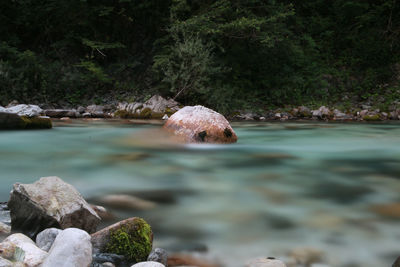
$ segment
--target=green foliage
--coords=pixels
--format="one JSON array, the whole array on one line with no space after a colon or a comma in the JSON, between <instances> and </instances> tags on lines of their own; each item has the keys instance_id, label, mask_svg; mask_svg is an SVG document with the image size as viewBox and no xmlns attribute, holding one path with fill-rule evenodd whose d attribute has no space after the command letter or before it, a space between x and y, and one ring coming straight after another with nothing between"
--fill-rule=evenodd
<instances>
[{"instance_id":1,"label":"green foliage","mask_svg":"<svg viewBox=\"0 0 400 267\"><path fill-rule=\"evenodd\" d=\"M344 95L361 100L376 100L383 106L388 106L397 99L400 77L400 4L393 0L364 1L348 0L327 1L323 0L272 0L146 0L103 0L95 1L71 0L13 1L0 1L0 104L4 105L15 98L21 102L41 103L66 102L72 105L80 104L84 101L100 101L104 98L123 99L130 97L141 100L156 93L175 98L185 104L202 104L226 113L236 109L257 109L269 106L344 102Z\"/></svg>"},{"instance_id":2,"label":"green foliage","mask_svg":"<svg viewBox=\"0 0 400 267\"><path fill-rule=\"evenodd\" d=\"M127 260L131 261L135 263L145 261L150 253L152 248L152 232L150 227L142 218L137 218L131 225L127 225L120 228L115 231L110 233L110 239L108 243L106 248L106 252L125 256Z\"/></svg>"}]
</instances>

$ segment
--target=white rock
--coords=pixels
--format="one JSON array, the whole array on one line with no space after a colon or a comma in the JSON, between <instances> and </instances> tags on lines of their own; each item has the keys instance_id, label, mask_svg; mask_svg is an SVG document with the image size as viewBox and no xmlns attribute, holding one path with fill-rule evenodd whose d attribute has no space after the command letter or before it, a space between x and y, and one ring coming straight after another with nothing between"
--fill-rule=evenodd
<instances>
[{"instance_id":1,"label":"white rock","mask_svg":"<svg viewBox=\"0 0 400 267\"><path fill-rule=\"evenodd\" d=\"M43 250L48 252L57 236L62 230L55 228L48 228L39 233L36 238L36 242L37 246Z\"/></svg>"},{"instance_id":2,"label":"white rock","mask_svg":"<svg viewBox=\"0 0 400 267\"><path fill-rule=\"evenodd\" d=\"M0 107L0 112L6 112L6 108L5 108L1 106Z\"/></svg>"},{"instance_id":3,"label":"white rock","mask_svg":"<svg viewBox=\"0 0 400 267\"><path fill-rule=\"evenodd\" d=\"M49 256L46 258L41 267L83 267L87 267L91 264L92 260L92 248L90 235L84 231L76 228L68 228L59 233L56 238L49 252Z\"/></svg>"},{"instance_id":4,"label":"white rock","mask_svg":"<svg viewBox=\"0 0 400 267\"><path fill-rule=\"evenodd\" d=\"M286 266L282 261L272 258L257 258L247 262L245 266L248 267L286 267Z\"/></svg>"},{"instance_id":5,"label":"white rock","mask_svg":"<svg viewBox=\"0 0 400 267\"><path fill-rule=\"evenodd\" d=\"M132 267L164 267L166 266L162 264L157 262L151 261L146 261L148 262L143 262L137 263L131 266Z\"/></svg>"},{"instance_id":6,"label":"white rock","mask_svg":"<svg viewBox=\"0 0 400 267\"><path fill-rule=\"evenodd\" d=\"M10 261L1 257L0 258L0 267L13 267L13 263Z\"/></svg>"},{"instance_id":7,"label":"white rock","mask_svg":"<svg viewBox=\"0 0 400 267\"><path fill-rule=\"evenodd\" d=\"M37 247L35 243L28 237L19 233L11 235L4 240L0 245L0 249L2 252L1 256L10 259L17 261L23 262L26 266L35 267L40 265L48 255L46 252ZM10 258L11 254L13 254L12 258ZM13 253L12 253L12 249L14 249Z\"/></svg>"},{"instance_id":8,"label":"white rock","mask_svg":"<svg viewBox=\"0 0 400 267\"><path fill-rule=\"evenodd\" d=\"M166 114L164 114L164 117L163 115L162 120L168 120L169 118L170 117Z\"/></svg>"},{"instance_id":9,"label":"white rock","mask_svg":"<svg viewBox=\"0 0 400 267\"><path fill-rule=\"evenodd\" d=\"M43 111L40 107L36 105L31 105L21 104L19 105L18 105L7 108L5 112L11 113L15 113L19 115L20 116L26 116L30 117L39 116Z\"/></svg>"}]
</instances>

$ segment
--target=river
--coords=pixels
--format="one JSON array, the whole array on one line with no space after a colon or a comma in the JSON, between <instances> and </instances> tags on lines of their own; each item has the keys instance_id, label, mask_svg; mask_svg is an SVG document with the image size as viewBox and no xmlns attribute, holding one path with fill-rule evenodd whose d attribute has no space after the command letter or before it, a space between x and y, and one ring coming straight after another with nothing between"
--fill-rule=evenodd
<instances>
[{"instance_id":1,"label":"river","mask_svg":"<svg viewBox=\"0 0 400 267\"><path fill-rule=\"evenodd\" d=\"M13 182L31 183L44 176L58 176L78 189L87 200L93 201L107 194L130 194L156 202L155 208L144 210L111 209L118 219L134 216L142 216L153 226L155 245L171 250L187 249L200 251L210 258L230 267L242 266L246 260L259 256L272 256L286 260L290 251L300 248L311 248L324 252L323 261L333 266L360 266L365 267L390 266L400 254L400 124L312 123L236 123L232 125L240 139L234 145L186 145L170 144L155 134L161 126L98 121L90 122L77 121L73 123L58 122L52 130L24 131L0 131L0 201L7 201Z\"/></svg>"}]
</instances>

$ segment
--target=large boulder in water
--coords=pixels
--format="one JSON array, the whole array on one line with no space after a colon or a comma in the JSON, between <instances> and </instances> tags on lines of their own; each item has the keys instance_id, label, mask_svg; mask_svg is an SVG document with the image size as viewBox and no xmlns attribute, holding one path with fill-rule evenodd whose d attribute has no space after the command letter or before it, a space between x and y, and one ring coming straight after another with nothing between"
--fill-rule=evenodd
<instances>
[{"instance_id":1,"label":"large boulder in water","mask_svg":"<svg viewBox=\"0 0 400 267\"><path fill-rule=\"evenodd\" d=\"M8 204L10 210L12 229L22 231L31 237L33 237L44 229L54 227L63 229L73 227L82 229L88 232L92 232L96 231L97 226L101 219L73 186L66 183L57 177L44 177L32 184L22 184L18 183L14 184Z\"/></svg>"},{"instance_id":2,"label":"large boulder in water","mask_svg":"<svg viewBox=\"0 0 400 267\"><path fill-rule=\"evenodd\" d=\"M233 143L237 141L237 137L234 131L224 116L212 110L202 106L186 106L172 115L167 121L163 127L186 142L203 143Z\"/></svg>"},{"instance_id":3,"label":"large boulder in water","mask_svg":"<svg viewBox=\"0 0 400 267\"><path fill-rule=\"evenodd\" d=\"M34 117L20 116L15 113L1 112L0 110L0 130L25 129L48 129L52 128L52 123L50 119L49 118L41 117Z\"/></svg>"}]
</instances>

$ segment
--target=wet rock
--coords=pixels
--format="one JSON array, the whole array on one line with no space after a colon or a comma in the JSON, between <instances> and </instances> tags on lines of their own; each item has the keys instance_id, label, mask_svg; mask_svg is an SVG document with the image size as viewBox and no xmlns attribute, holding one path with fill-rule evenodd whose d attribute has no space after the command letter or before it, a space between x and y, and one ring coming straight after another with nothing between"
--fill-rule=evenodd
<instances>
[{"instance_id":1,"label":"wet rock","mask_svg":"<svg viewBox=\"0 0 400 267\"><path fill-rule=\"evenodd\" d=\"M130 209L142 210L146 210L151 209L156 207L156 204L150 201L149 201L136 197L130 195L120 194L119 195L115 194L116 195L107 195L100 198L97 200L103 205L119 209L125 209L132 210Z\"/></svg>"},{"instance_id":2,"label":"wet rock","mask_svg":"<svg viewBox=\"0 0 400 267\"><path fill-rule=\"evenodd\" d=\"M77 109L77 112L81 114L85 113L85 109L86 110L83 106L79 106Z\"/></svg>"},{"instance_id":3,"label":"wet rock","mask_svg":"<svg viewBox=\"0 0 400 267\"><path fill-rule=\"evenodd\" d=\"M166 114L169 116L171 115L180 109L179 107L179 103L172 99L166 99L158 95L154 95L148 100L144 103L143 107L146 108L146 107L150 108L153 112L162 114Z\"/></svg>"},{"instance_id":4,"label":"wet rock","mask_svg":"<svg viewBox=\"0 0 400 267\"><path fill-rule=\"evenodd\" d=\"M160 263L164 265L167 265L168 258L168 254L167 254L166 250L165 250L161 248L157 248L153 249L147 259L147 261L159 262Z\"/></svg>"},{"instance_id":5,"label":"wet rock","mask_svg":"<svg viewBox=\"0 0 400 267\"><path fill-rule=\"evenodd\" d=\"M12 113L1 113L0 111L0 129L47 129L52 127L52 124L50 119L41 117L28 117L24 116L20 117L19 115Z\"/></svg>"},{"instance_id":6,"label":"wet rock","mask_svg":"<svg viewBox=\"0 0 400 267\"><path fill-rule=\"evenodd\" d=\"M293 250L287 255L296 261L295 262L298 264L304 264L302 265L308 266L314 263L319 263L323 262L324 254L323 252L317 249L311 248L298 248Z\"/></svg>"},{"instance_id":7,"label":"wet rock","mask_svg":"<svg viewBox=\"0 0 400 267\"><path fill-rule=\"evenodd\" d=\"M150 261L146 261L148 262L141 262L133 265L130 267L164 267L166 266L158 262Z\"/></svg>"},{"instance_id":8,"label":"wet rock","mask_svg":"<svg viewBox=\"0 0 400 267\"><path fill-rule=\"evenodd\" d=\"M215 263L209 262L206 259L194 257L194 256L186 254L174 254L168 257L168 267L181 266L186 266L207 267L219 267L220 265Z\"/></svg>"},{"instance_id":9,"label":"wet rock","mask_svg":"<svg viewBox=\"0 0 400 267\"><path fill-rule=\"evenodd\" d=\"M237 141L237 137L236 134L224 116L210 109L200 106L186 106L171 116L164 125L164 129L174 134L186 142L197 143L233 143Z\"/></svg>"},{"instance_id":10,"label":"wet rock","mask_svg":"<svg viewBox=\"0 0 400 267\"><path fill-rule=\"evenodd\" d=\"M73 118L77 117L77 113L79 113L75 110L59 109L46 109L48 110L44 110L45 115L54 118L59 118L68 117Z\"/></svg>"},{"instance_id":11,"label":"wet rock","mask_svg":"<svg viewBox=\"0 0 400 267\"><path fill-rule=\"evenodd\" d=\"M44 177L32 184L22 184L18 183L14 184L8 204L10 211L13 229L18 229L33 237L38 233L44 229L54 227L63 229L72 227L80 228L88 232L94 232L97 226L100 221L99 217L73 186L64 182L58 177Z\"/></svg>"},{"instance_id":12,"label":"wet rock","mask_svg":"<svg viewBox=\"0 0 400 267\"><path fill-rule=\"evenodd\" d=\"M150 253L152 248L153 233L147 222L142 219L137 217L133 217L119 222L105 228L91 235L93 247L96 253L111 253L125 256L126 259L131 262L138 262L145 261Z\"/></svg>"},{"instance_id":13,"label":"wet rock","mask_svg":"<svg viewBox=\"0 0 400 267\"><path fill-rule=\"evenodd\" d=\"M245 266L248 267L286 267L286 266L282 261L278 260L273 257L268 257L264 258L259 258L248 261Z\"/></svg>"},{"instance_id":14,"label":"wet rock","mask_svg":"<svg viewBox=\"0 0 400 267\"><path fill-rule=\"evenodd\" d=\"M4 240L0 245L0 256L6 259L23 263L27 266L33 267L40 266L48 254L44 251L37 247L35 243L28 237L20 233L11 235Z\"/></svg>"},{"instance_id":15,"label":"wet rock","mask_svg":"<svg viewBox=\"0 0 400 267\"><path fill-rule=\"evenodd\" d=\"M21 105L17 105L6 108L6 112L11 113L15 113L20 116L35 117L39 116L41 115L43 111L39 106L35 105L19 104Z\"/></svg>"},{"instance_id":16,"label":"wet rock","mask_svg":"<svg viewBox=\"0 0 400 267\"><path fill-rule=\"evenodd\" d=\"M49 251L52 245L58 234L62 232L62 230L55 228L48 228L39 233L36 238L36 245L41 249L47 252Z\"/></svg>"},{"instance_id":17,"label":"wet rock","mask_svg":"<svg viewBox=\"0 0 400 267\"><path fill-rule=\"evenodd\" d=\"M0 267L12 267L14 266L13 262L10 261L1 257L0 258Z\"/></svg>"},{"instance_id":18,"label":"wet rock","mask_svg":"<svg viewBox=\"0 0 400 267\"><path fill-rule=\"evenodd\" d=\"M93 262L99 264L110 263L114 264L118 266L122 265L126 265L125 258L124 256L115 254L107 253L98 253L93 255Z\"/></svg>"},{"instance_id":19,"label":"wet rock","mask_svg":"<svg viewBox=\"0 0 400 267\"><path fill-rule=\"evenodd\" d=\"M107 221L115 219L115 215L108 211L105 207L97 205L90 205L92 208L103 221Z\"/></svg>"},{"instance_id":20,"label":"wet rock","mask_svg":"<svg viewBox=\"0 0 400 267\"><path fill-rule=\"evenodd\" d=\"M307 107L303 106L300 106L298 109L298 115L299 117L308 118L312 116L311 110Z\"/></svg>"},{"instance_id":21,"label":"wet rock","mask_svg":"<svg viewBox=\"0 0 400 267\"><path fill-rule=\"evenodd\" d=\"M92 246L90 240L90 235L84 231L76 228L68 228L59 233L56 238L48 254L48 257L44 261L41 267L52 267L56 266L61 267L67 267L71 266L78 267L87 267L91 264L92 260Z\"/></svg>"}]
</instances>

